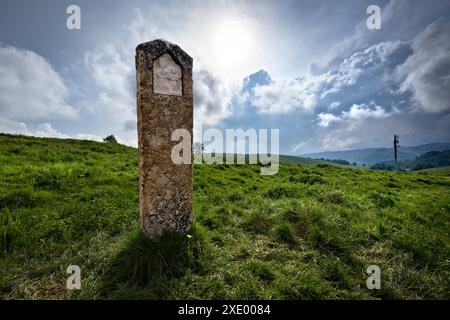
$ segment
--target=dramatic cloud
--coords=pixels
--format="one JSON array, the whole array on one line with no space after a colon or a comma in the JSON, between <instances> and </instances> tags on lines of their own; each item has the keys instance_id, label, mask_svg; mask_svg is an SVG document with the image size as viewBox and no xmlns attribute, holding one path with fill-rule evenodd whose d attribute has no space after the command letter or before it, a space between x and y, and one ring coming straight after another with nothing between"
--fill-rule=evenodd
<instances>
[{"instance_id":1,"label":"dramatic cloud","mask_svg":"<svg viewBox=\"0 0 450 320\"><path fill-rule=\"evenodd\" d=\"M158 29L154 27L154 19L161 20L164 16L155 17L151 15L145 17L140 9L135 9L133 14L134 19L124 27L125 33L123 37L111 43L102 43L93 50L89 50L85 55L84 62L91 77L99 89L97 95L85 102L87 112L107 120L110 131L114 132L119 140L127 144L137 146L136 119L134 52L136 44L154 39L162 36ZM193 72L193 88L195 111L194 125L198 127L202 125L214 125L231 114L228 106L233 93L236 89L236 85L227 81L219 74L196 63ZM172 36L166 36L170 40Z\"/></svg>"},{"instance_id":2,"label":"dramatic cloud","mask_svg":"<svg viewBox=\"0 0 450 320\"><path fill-rule=\"evenodd\" d=\"M428 112L440 112L450 110L450 24L448 21L440 20L431 24L415 38L412 47L414 51L412 55L408 57L405 63L398 68L397 75L403 79L399 92L411 92L415 103L421 109Z\"/></svg>"},{"instance_id":3,"label":"dramatic cloud","mask_svg":"<svg viewBox=\"0 0 450 320\"><path fill-rule=\"evenodd\" d=\"M404 42L398 41L393 42L383 42L375 44L361 51L357 51L347 58L334 70L329 71L320 77L324 83L322 92L320 98L323 99L330 94L339 92L344 88L354 86L360 79L364 75L370 75L372 78L385 68L393 54L406 45Z\"/></svg>"},{"instance_id":4,"label":"dramatic cloud","mask_svg":"<svg viewBox=\"0 0 450 320\"><path fill-rule=\"evenodd\" d=\"M224 84L219 78L212 73L206 70L201 70L199 71L194 71L193 79L194 83L193 94L194 92L194 99L196 123L202 123L208 125L213 125L218 123L221 119L231 115L228 106L231 94L231 89Z\"/></svg>"},{"instance_id":5,"label":"dramatic cloud","mask_svg":"<svg viewBox=\"0 0 450 320\"><path fill-rule=\"evenodd\" d=\"M281 153L302 153L331 149L388 145L394 132L402 135L402 143L414 144L450 140L449 36L450 32L447 20L450 10L449 1L419 1L389 0L381 2L382 27L379 31L366 28L366 1L350 0L345 6L335 2L294 1L282 6L272 1L206 2L193 0L188 2L155 0L150 3L140 0L131 0L131 4L111 3L107 14L89 1L79 0L84 14L82 31L73 32L60 28L51 29L45 18L54 6L44 3L29 18L41 17L45 28L38 26L25 33L20 25L10 27L11 21L0 20L0 37L4 43L18 43L29 50L0 46L0 131L51 136L88 138L99 139L113 133L120 142L133 146L137 145L134 56L137 43L163 38L179 45L194 58L194 140L199 141L201 131L212 127L222 130L229 128L279 128ZM11 3L5 11L14 15L16 5ZM41 34L49 34L50 42L40 41Z\"/></svg>"},{"instance_id":6,"label":"dramatic cloud","mask_svg":"<svg viewBox=\"0 0 450 320\"><path fill-rule=\"evenodd\" d=\"M8 46L6 47L0 47L0 115L14 120L64 118L76 118L78 114L77 110L66 102L68 97L68 90L60 76L43 57L31 51Z\"/></svg>"},{"instance_id":7,"label":"dramatic cloud","mask_svg":"<svg viewBox=\"0 0 450 320\"><path fill-rule=\"evenodd\" d=\"M251 103L260 113L271 114L285 114L297 109L301 109L307 111L312 111L316 106L330 95L339 93L345 88L355 86L363 75L373 76L382 73L392 54L396 52L401 48L405 46L405 42L396 41L394 42L384 42L373 45L361 51L357 51L349 57L344 59L336 68L321 74L315 75L311 73L305 76L299 77L291 81L280 82L272 81L270 83L257 86L248 92L251 97ZM330 109L334 109L340 106L340 102L333 101L330 105Z\"/></svg>"},{"instance_id":8,"label":"dramatic cloud","mask_svg":"<svg viewBox=\"0 0 450 320\"><path fill-rule=\"evenodd\" d=\"M85 56L85 62L89 72L96 84L100 89L94 109L89 111L101 112L103 114L112 114L117 119L121 121L128 121L135 118L135 98L133 94L134 78L134 70L129 62L124 59L124 55L113 45L106 45L95 48L95 50L87 52Z\"/></svg>"}]
</instances>

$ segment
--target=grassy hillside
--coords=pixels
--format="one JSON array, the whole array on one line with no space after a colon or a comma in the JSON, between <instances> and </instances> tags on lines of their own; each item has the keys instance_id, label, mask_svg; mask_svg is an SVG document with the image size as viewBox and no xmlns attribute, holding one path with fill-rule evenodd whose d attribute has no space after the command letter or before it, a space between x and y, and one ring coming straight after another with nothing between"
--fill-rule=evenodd
<instances>
[{"instance_id":1,"label":"grassy hillside","mask_svg":"<svg viewBox=\"0 0 450 320\"><path fill-rule=\"evenodd\" d=\"M431 168L416 171L423 174L438 175L450 177L450 166L445 166L447 167Z\"/></svg>"},{"instance_id":2,"label":"grassy hillside","mask_svg":"<svg viewBox=\"0 0 450 320\"><path fill-rule=\"evenodd\" d=\"M105 298L270 299L291 299L450 298L450 224L449 177L424 173L393 173L326 166L282 165L279 173L273 176L261 176L257 165L199 165L194 167L194 225L189 237L168 234L158 241L146 241L138 231L138 183L137 150L125 146L84 141L48 139L0 135L0 298L70 298L74 299ZM66 269L71 263L81 267L82 290L66 290ZM382 289L370 291L366 287L366 267L377 264L382 271Z\"/></svg>"}]
</instances>

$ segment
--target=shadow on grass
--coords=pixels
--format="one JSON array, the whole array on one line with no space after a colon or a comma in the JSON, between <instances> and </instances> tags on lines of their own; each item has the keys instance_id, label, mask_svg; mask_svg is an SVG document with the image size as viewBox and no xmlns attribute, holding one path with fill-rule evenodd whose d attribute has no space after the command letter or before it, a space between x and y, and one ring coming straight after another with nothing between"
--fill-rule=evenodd
<instances>
[{"instance_id":1,"label":"shadow on grass","mask_svg":"<svg viewBox=\"0 0 450 320\"><path fill-rule=\"evenodd\" d=\"M126 239L123 247L114 258L101 279L98 294L99 298L124 299L166 299L176 297L176 288L177 280L189 273L204 273L207 267L208 251L204 231L195 224L190 233L191 237L176 233L167 233L158 239L152 240L146 239L144 235L137 231Z\"/></svg>"}]
</instances>

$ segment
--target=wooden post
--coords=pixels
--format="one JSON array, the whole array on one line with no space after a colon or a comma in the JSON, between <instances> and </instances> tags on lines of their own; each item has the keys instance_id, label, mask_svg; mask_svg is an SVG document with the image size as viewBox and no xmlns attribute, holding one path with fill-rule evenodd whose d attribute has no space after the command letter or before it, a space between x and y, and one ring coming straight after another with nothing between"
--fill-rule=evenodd
<instances>
[{"instance_id":1,"label":"wooden post","mask_svg":"<svg viewBox=\"0 0 450 320\"><path fill-rule=\"evenodd\" d=\"M395 167L395 171L398 172L398 160L397 151L399 139L399 136L395 134L394 135L394 153Z\"/></svg>"}]
</instances>

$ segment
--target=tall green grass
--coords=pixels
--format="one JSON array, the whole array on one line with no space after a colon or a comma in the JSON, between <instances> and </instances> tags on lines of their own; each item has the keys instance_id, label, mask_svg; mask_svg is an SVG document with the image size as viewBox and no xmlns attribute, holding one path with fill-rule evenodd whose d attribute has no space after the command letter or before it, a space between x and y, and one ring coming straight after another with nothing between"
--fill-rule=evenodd
<instances>
[{"instance_id":1,"label":"tall green grass","mask_svg":"<svg viewBox=\"0 0 450 320\"><path fill-rule=\"evenodd\" d=\"M168 233L158 240L146 240L138 230L138 157L136 149L114 144L0 135L0 297L6 299L15 298L38 299L281 299L450 299L450 202L449 197L450 177L432 173L395 173L334 167L326 165L310 166L283 163L278 174L271 176L261 176L257 165L194 165L194 224L189 236ZM66 289L66 269L71 263L81 267L82 289L71 291ZM368 290L366 286L366 268L373 263L381 267L381 290Z\"/></svg>"}]
</instances>

